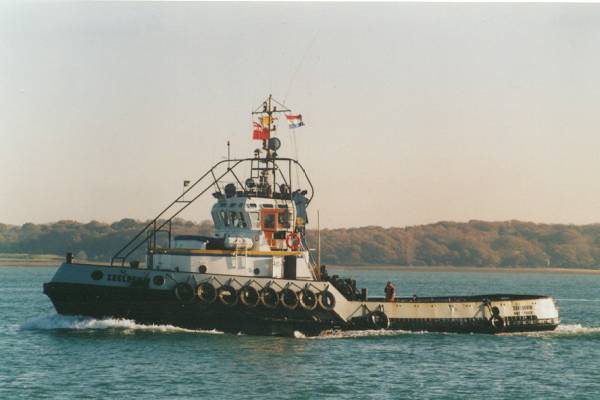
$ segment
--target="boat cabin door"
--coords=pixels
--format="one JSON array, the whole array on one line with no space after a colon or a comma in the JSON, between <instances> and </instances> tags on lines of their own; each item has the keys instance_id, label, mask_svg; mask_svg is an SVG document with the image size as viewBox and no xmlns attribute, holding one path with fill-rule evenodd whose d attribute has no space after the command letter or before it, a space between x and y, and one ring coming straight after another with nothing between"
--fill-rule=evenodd
<instances>
[{"instance_id":1,"label":"boat cabin door","mask_svg":"<svg viewBox=\"0 0 600 400\"><path fill-rule=\"evenodd\" d=\"M268 244L273 248L275 244L275 241L273 237L276 231L277 209L261 209L261 228L264 233L265 238Z\"/></svg>"},{"instance_id":2,"label":"boat cabin door","mask_svg":"<svg viewBox=\"0 0 600 400\"><path fill-rule=\"evenodd\" d=\"M285 241L287 232L290 230L290 215L287 208L267 208L261 210L261 229L264 233L265 239L272 249L280 248L278 249L285 248Z\"/></svg>"},{"instance_id":3,"label":"boat cabin door","mask_svg":"<svg viewBox=\"0 0 600 400\"><path fill-rule=\"evenodd\" d=\"M291 255L289 256L285 256L284 258L283 273L283 277L284 279L288 279L295 280L297 276L296 269L297 271L297 267L296 263L297 259L295 255Z\"/></svg>"}]
</instances>

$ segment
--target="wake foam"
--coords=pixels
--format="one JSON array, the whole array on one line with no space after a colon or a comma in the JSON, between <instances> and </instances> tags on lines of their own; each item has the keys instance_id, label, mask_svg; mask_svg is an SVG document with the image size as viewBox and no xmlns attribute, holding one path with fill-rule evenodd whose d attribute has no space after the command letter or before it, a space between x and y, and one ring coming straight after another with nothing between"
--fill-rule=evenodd
<instances>
[{"instance_id":1,"label":"wake foam","mask_svg":"<svg viewBox=\"0 0 600 400\"><path fill-rule=\"evenodd\" d=\"M389 337L409 335L420 335L424 334L441 335L456 335L460 336L469 334L448 333L438 332L433 333L425 331L380 330L360 330L354 331L351 330L347 331L331 331L325 332L318 336L305 336L302 332L294 331L294 337L300 339L343 339L356 338L379 337ZM580 324L567 324L560 325L553 331L527 332L501 333L499 336L518 336L541 337L567 337L571 336L600 335L600 327L587 327Z\"/></svg>"},{"instance_id":2,"label":"wake foam","mask_svg":"<svg viewBox=\"0 0 600 400\"><path fill-rule=\"evenodd\" d=\"M113 318L97 319L79 316L66 316L54 314L52 315L44 316L31 319L22 324L20 328L24 330L64 330L87 331L98 331L109 330L127 333L132 333L138 331L172 333L193 333L222 334L222 332L215 330L195 330L187 329L170 325L150 325L140 324L128 319L117 319Z\"/></svg>"},{"instance_id":3,"label":"wake foam","mask_svg":"<svg viewBox=\"0 0 600 400\"><path fill-rule=\"evenodd\" d=\"M556 330L549 333L560 334L573 334L577 335L584 334L596 334L600 333L600 327L587 327L580 324L567 324L565 325L559 325Z\"/></svg>"},{"instance_id":4,"label":"wake foam","mask_svg":"<svg viewBox=\"0 0 600 400\"><path fill-rule=\"evenodd\" d=\"M18 328L22 330L41 331L66 330L79 331L112 331L127 334L138 332L181 333L223 334L223 332L215 330L196 330L177 327L172 325L140 324L132 320L112 318L98 319L80 316L66 316L55 314L29 319ZM392 337L397 336L430 334L426 331L376 330L350 330L346 331L336 330L334 331L327 331L318 336L307 336L298 331L294 331L294 338L301 339L321 340L326 339L346 339L376 337ZM559 326L553 331L505 333L500 336L560 337L569 336L600 335L600 327L590 327L579 324L565 324ZM445 333L434 333L438 335Z\"/></svg>"},{"instance_id":5,"label":"wake foam","mask_svg":"<svg viewBox=\"0 0 600 400\"><path fill-rule=\"evenodd\" d=\"M356 338L379 337L389 337L407 335L417 335L430 333L426 331L414 331L392 330L350 330L346 331L336 330L334 331L326 331L317 336L307 336L298 331L294 331L294 337L300 339L310 339L314 340L331 339L349 339Z\"/></svg>"},{"instance_id":6,"label":"wake foam","mask_svg":"<svg viewBox=\"0 0 600 400\"><path fill-rule=\"evenodd\" d=\"M581 336L590 335L600 335L600 327L591 327L583 326L580 324L560 324L555 330L551 331L529 332L518 332L502 334L499 335L506 336L521 336L540 337L544 338L561 337Z\"/></svg>"},{"instance_id":7,"label":"wake foam","mask_svg":"<svg viewBox=\"0 0 600 400\"><path fill-rule=\"evenodd\" d=\"M557 301L562 302L600 302L600 299L581 299L563 298L565 299L560 298L562 299L557 299Z\"/></svg>"}]
</instances>

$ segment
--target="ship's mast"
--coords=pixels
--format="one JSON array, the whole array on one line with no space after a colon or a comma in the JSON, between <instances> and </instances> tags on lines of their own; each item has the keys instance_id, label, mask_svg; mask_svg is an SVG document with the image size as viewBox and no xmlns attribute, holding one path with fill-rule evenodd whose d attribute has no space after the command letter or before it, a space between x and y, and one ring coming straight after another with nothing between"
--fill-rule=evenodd
<instances>
[{"instance_id":1,"label":"ship's mast","mask_svg":"<svg viewBox=\"0 0 600 400\"><path fill-rule=\"evenodd\" d=\"M276 156L276 150L272 144L271 140L277 129L273 115L287 113L291 112L291 110L286 108L285 106L274 99L271 93L262 105L262 110L257 110L252 113L252 115L259 115L261 125L268 130L268 139L262 139L262 148L266 153L264 160L267 167L264 173L264 178L267 182L271 179L273 180L271 184L274 190L275 188L276 164L275 160ZM277 105L281 106L278 110ZM269 168L269 163L272 166ZM267 174L271 175L270 178Z\"/></svg>"},{"instance_id":2,"label":"ship's mast","mask_svg":"<svg viewBox=\"0 0 600 400\"><path fill-rule=\"evenodd\" d=\"M252 115L261 115L261 123L268 129L268 135L270 139L273 133L275 133L277 129L273 115L275 114L288 113L292 111L287 108L282 104L273 99L271 93L268 98L264 101L262 107L264 108L260 111L256 111L252 112ZM266 139L262 141L263 148L266 152L267 158L271 158L272 152L273 151L268 145L268 141ZM275 103L283 108L278 109L273 103ZM265 124L265 116L267 122L266 127Z\"/></svg>"}]
</instances>

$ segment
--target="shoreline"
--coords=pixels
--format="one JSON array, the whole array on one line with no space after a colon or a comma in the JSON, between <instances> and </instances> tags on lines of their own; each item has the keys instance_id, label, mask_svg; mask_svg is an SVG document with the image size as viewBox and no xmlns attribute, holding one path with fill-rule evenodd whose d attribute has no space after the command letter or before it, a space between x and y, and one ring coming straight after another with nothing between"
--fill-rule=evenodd
<instances>
[{"instance_id":1,"label":"shoreline","mask_svg":"<svg viewBox=\"0 0 600 400\"><path fill-rule=\"evenodd\" d=\"M495 273L534 273L545 274L549 273L564 274L573 274L596 275L600 275L600 269L545 267L474 267L464 266L460 267L456 266L403 266L381 265L358 265L354 266L340 265L328 265L327 267L332 269L344 269L349 270L356 269L365 270L372 269L396 271L407 272L472 272ZM37 261L29 260L0 260L0 268L5 267L33 268L40 267L58 267L64 260L41 260Z\"/></svg>"},{"instance_id":2,"label":"shoreline","mask_svg":"<svg viewBox=\"0 0 600 400\"><path fill-rule=\"evenodd\" d=\"M26 267L24 268L31 267L58 267L64 260L55 260L57 261L49 260L41 260L37 261L31 260L0 260L0 267Z\"/></svg>"},{"instance_id":3,"label":"shoreline","mask_svg":"<svg viewBox=\"0 0 600 400\"><path fill-rule=\"evenodd\" d=\"M536 273L581 274L588 274L593 275L600 274L600 269L572 268L548 267L470 267L466 266L462 267L454 266L418 266L420 267L411 266L370 265L352 266L338 265L328 265L327 267L333 269L368 269L370 268L382 270L390 270L408 272L473 272L496 273Z\"/></svg>"}]
</instances>

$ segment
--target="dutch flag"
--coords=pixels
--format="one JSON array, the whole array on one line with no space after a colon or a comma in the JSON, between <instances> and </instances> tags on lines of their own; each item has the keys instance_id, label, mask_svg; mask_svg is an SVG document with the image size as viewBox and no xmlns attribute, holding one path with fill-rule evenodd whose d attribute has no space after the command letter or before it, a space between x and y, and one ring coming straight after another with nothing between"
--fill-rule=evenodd
<instances>
[{"instance_id":1,"label":"dutch flag","mask_svg":"<svg viewBox=\"0 0 600 400\"><path fill-rule=\"evenodd\" d=\"M302 116L303 115L300 114L296 115L286 115L287 120L289 125L289 128L293 129L304 126L304 124L302 120Z\"/></svg>"}]
</instances>

